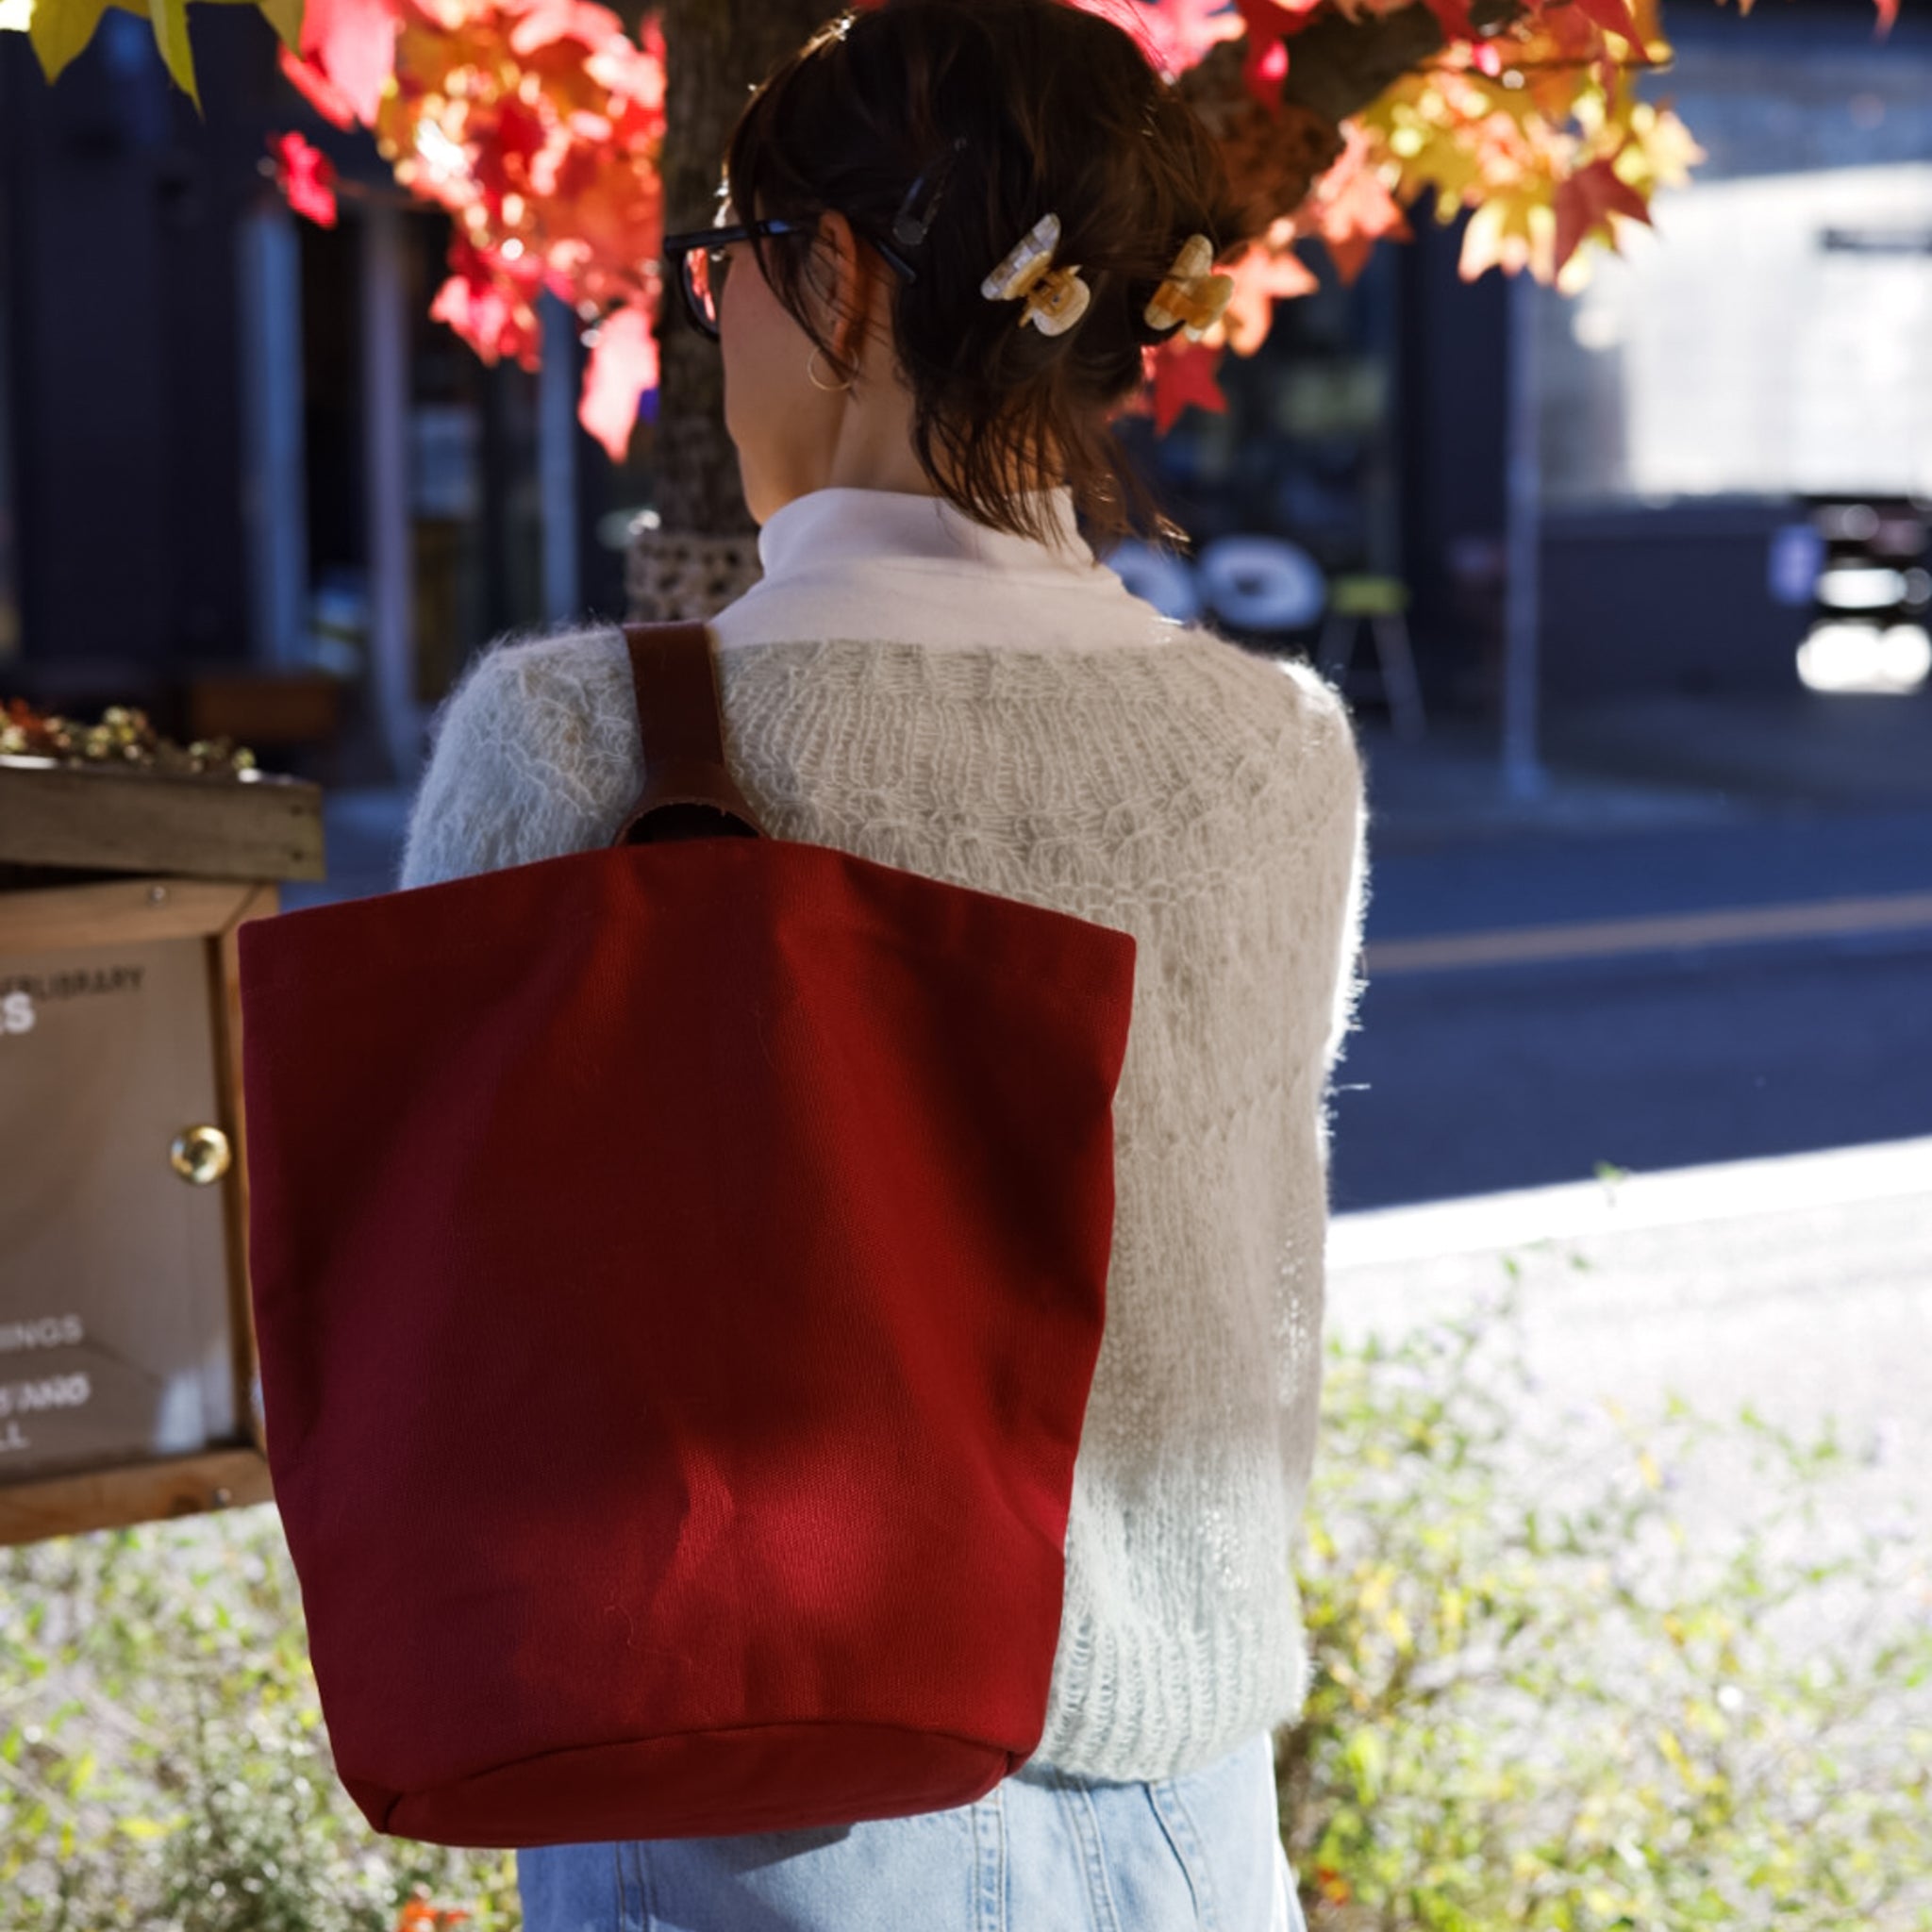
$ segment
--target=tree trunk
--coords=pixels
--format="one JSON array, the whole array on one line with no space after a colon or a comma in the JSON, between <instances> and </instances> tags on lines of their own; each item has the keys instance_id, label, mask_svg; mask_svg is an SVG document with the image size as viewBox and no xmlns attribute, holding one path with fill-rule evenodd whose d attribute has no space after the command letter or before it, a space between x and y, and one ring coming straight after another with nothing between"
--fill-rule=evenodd
<instances>
[{"instance_id":1,"label":"tree trunk","mask_svg":"<svg viewBox=\"0 0 1932 1932\"><path fill-rule=\"evenodd\" d=\"M689 325L675 288L666 288L659 330L659 405L656 431L658 527L636 533L626 575L633 617L652 619L706 617L739 595L757 576L756 528L742 495L736 453L724 427L720 347ZM726 139L752 89L828 17L827 0L665 0L661 14L666 63L666 131L661 161L666 232L705 226L712 220Z\"/></svg>"}]
</instances>

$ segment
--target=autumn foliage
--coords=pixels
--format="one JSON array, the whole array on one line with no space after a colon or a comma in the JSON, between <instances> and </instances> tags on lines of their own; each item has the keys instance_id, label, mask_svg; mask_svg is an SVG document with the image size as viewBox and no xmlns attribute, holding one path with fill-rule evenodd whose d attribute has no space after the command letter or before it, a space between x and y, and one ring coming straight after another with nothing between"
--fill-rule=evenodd
<instances>
[{"instance_id":1,"label":"autumn foliage","mask_svg":"<svg viewBox=\"0 0 1932 1932\"><path fill-rule=\"evenodd\" d=\"M641 391L657 384L658 251L663 225L658 159L664 129L664 48L654 20L635 42L609 10L582 0L309 0L299 50L282 49L283 71L319 113L338 126L368 125L401 186L450 211L455 226L446 278L431 308L490 362L506 356L535 369L541 341L535 302L545 289L567 301L595 332L579 414L616 459L626 446Z\"/></svg>"},{"instance_id":2,"label":"autumn foliage","mask_svg":"<svg viewBox=\"0 0 1932 1932\"><path fill-rule=\"evenodd\" d=\"M1221 267L1237 284L1225 314L1198 343L1181 334L1145 356L1147 382L1134 404L1164 432L1186 405L1224 408L1215 372L1225 350L1251 356L1266 338L1274 307L1320 285L1298 244L1319 241L1345 283L1355 281L1377 242L1411 238L1407 210L1430 192L1439 224L1470 208L1458 272L1472 280L1491 265L1574 291L1590 278L1590 243L1619 248L1618 221L1647 223L1654 190L1682 183L1702 151L1668 106L1637 98L1633 73L1669 60L1655 0L1530 0L1492 33L1474 26L1468 0L1069 0L1127 27L1174 83L1224 42L1241 42L1241 87L1271 114L1279 114L1299 36L1323 18L1352 21L1426 6L1444 36L1441 51L1342 124L1338 157L1293 206L1271 207L1265 230ZM546 289L573 306L591 346L579 417L616 460L625 453L642 392L658 382L657 322L667 295L659 272L665 48L654 16L633 41L613 12L588 0L255 0L281 34L283 72L315 109L338 127L368 127L402 186L453 216L449 271L431 309L489 361L507 356L534 368L541 353L536 301ZM295 210L325 224L335 218L330 168L313 145L292 131L275 143L275 170ZM51 75L86 42L104 0L35 0L29 27ZM183 0L116 0L149 12L175 76L192 90ZM1874 0L1879 34L1890 30L1898 0Z\"/></svg>"}]
</instances>

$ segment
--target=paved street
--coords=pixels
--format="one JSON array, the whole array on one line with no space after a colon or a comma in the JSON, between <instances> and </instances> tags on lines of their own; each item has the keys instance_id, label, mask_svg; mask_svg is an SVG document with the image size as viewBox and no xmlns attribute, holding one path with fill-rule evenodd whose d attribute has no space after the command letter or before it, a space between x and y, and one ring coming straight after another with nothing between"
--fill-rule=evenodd
<instances>
[{"instance_id":1,"label":"paved street","mask_svg":"<svg viewBox=\"0 0 1932 1932\"><path fill-rule=\"evenodd\" d=\"M1684 701L1663 700L1552 727L1550 790L1527 803L1506 798L1485 733L1451 723L1416 747L1397 744L1374 718L1364 724L1374 876L1368 921L1368 989L1338 1077L1333 1204L1339 1212L1591 1177L1600 1162L1643 1171L1932 1134L1932 699L1854 700L1842 714L1806 705L1705 707L1693 732Z\"/></svg>"},{"instance_id":2,"label":"paved street","mask_svg":"<svg viewBox=\"0 0 1932 1932\"><path fill-rule=\"evenodd\" d=\"M1597 928L1597 951L1574 958L1432 966L1379 958L1372 917L1367 991L1337 1076L1333 1206L1343 1210L1591 1177L1601 1161L1639 1172L1932 1133L1932 894L1874 894L1846 915L1841 929L1759 940L1716 938L1613 952L1619 934ZM1527 870L1509 882L1479 882L1488 915L1477 924L1467 903L1453 915L1465 932L1558 926ZM1623 886L1609 865L1670 858L1643 834L1641 852L1598 852L1607 897ZM1391 925L1416 914L1392 860L1381 886ZM1777 834L1761 827L1739 835L1739 872L1762 863ZM1774 898L1752 892L1747 905L1805 908L1802 878L1792 875ZM1663 905L1687 890L1683 873L1658 874L1651 900ZM1890 928L1878 920L1895 898L1913 923ZM1847 858L1872 850L1845 827Z\"/></svg>"}]
</instances>

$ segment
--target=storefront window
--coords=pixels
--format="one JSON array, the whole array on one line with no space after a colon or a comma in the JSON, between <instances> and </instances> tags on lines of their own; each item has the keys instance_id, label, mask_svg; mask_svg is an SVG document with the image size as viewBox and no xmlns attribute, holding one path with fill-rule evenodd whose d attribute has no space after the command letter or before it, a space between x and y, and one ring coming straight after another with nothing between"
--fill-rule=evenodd
<instances>
[{"instance_id":1,"label":"storefront window","mask_svg":"<svg viewBox=\"0 0 1932 1932\"><path fill-rule=\"evenodd\" d=\"M1151 416L1120 418L1120 438L1164 509L1190 536L1191 556L1159 566L1178 598L1160 607L1182 615L1197 594L1212 605L1213 547L1246 559L1235 575L1250 581L1240 596L1222 599L1213 612L1226 634L1275 649L1308 643L1322 610L1320 580L1342 574L1397 572L1400 553L1396 454L1398 261L1391 245L1376 248L1352 285L1343 283L1323 246L1306 243L1297 252L1321 283L1307 295L1275 302L1269 337L1251 358L1224 352L1215 374L1226 411L1185 410L1165 436L1156 436ZM1156 602L1163 595L1152 579L1141 589Z\"/></svg>"},{"instance_id":2,"label":"storefront window","mask_svg":"<svg viewBox=\"0 0 1932 1932\"><path fill-rule=\"evenodd\" d=\"M356 220L329 231L303 225L303 342L310 632L315 655L348 670L359 662L369 625L371 459L399 462L403 475L394 497L407 522L405 608L409 633L411 697L431 707L447 691L470 654L492 636L542 618L541 523L537 454L537 376L507 358L491 367L429 310L447 271L448 220L432 210L404 208L397 213L397 281L372 303L367 282L387 258L364 245ZM398 332L392 350L400 365L401 434L381 420L371 388L372 328Z\"/></svg>"},{"instance_id":3,"label":"storefront window","mask_svg":"<svg viewBox=\"0 0 1932 1932\"><path fill-rule=\"evenodd\" d=\"M1816 27L1745 52L1743 37L1678 43L1675 66L1641 81L1645 98L1668 98L1706 153L1684 188L1658 190L1652 204L1654 231L1620 223L1621 257L1596 253L1589 284L1574 295L1536 290L1544 501L1556 507L1653 505L1706 495L1932 495L1932 52L1913 45L1845 46L1841 28L1821 46Z\"/></svg>"},{"instance_id":4,"label":"storefront window","mask_svg":"<svg viewBox=\"0 0 1932 1932\"><path fill-rule=\"evenodd\" d=\"M542 531L538 462L537 376L507 358L490 366L429 310L447 271L448 225L444 217L416 217L405 223L409 239L406 311L408 317L408 505L413 537L416 696L432 703L446 691L471 652L495 634L542 618Z\"/></svg>"},{"instance_id":5,"label":"storefront window","mask_svg":"<svg viewBox=\"0 0 1932 1932\"><path fill-rule=\"evenodd\" d=\"M1324 247L1304 243L1297 252L1322 283L1307 295L1275 302L1269 338L1252 358L1224 353L1216 375L1228 405L1224 414L1190 408L1163 438L1155 436L1151 418L1122 418L1121 434L1167 510L1199 545L1223 535L1270 535L1291 539L1329 571L1392 566L1396 541L1393 479L1396 264L1390 246L1376 248L1352 287L1342 283Z\"/></svg>"}]
</instances>

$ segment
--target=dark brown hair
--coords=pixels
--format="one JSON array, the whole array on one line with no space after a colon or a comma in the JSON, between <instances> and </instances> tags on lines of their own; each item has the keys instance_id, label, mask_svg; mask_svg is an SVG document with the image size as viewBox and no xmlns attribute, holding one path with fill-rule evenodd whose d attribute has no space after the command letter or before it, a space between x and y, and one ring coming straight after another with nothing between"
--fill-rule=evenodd
<instances>
[{"instance_id":1,"label":"dark brown hair","mask_svg":"<svg viewBox=\"0 0 1932 1932\"><path fill-rule=\"evenodd\" d=\"M1247 236L1214 139L1124 26L1061 0L885 0L829 20L757 88L729 136L724 178L739 216L815 220L828 208L844 212L860 241L886 240L914 184L948 162L937 198L923 191L932 215L924 243L901 251L918 271L910 283L889 268L896 363L913 394L913 445L923 472L963 513L996 528L1050 541L1039 507L1022 492L1055 474L1034 453L1054 454L1080 515L1102 540L1150 528L1171 541L1186 534L1164 516L1107 420L1143 380L1142 349L1174 332L1150 328L1141 313L1189 234L1207 234L1217 258ZM1085 316L1057 337L1020 325L1021 302L983 297L980 282L1049 209L1062 224L1055 264L1076 265L1092 296ZM768 283L839 375L850 375L816 324L801 290L814 235L758 237L753 244Z\"/></svg>"}]
</instances>

